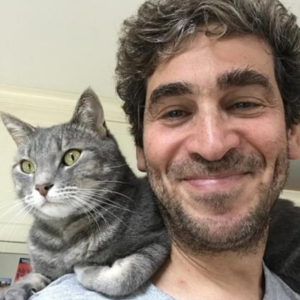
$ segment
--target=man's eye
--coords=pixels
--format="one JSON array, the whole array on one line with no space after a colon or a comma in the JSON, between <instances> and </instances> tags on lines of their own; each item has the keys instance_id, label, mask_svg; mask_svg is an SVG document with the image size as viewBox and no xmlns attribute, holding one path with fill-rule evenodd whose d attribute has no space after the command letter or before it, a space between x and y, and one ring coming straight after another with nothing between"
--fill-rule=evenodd
<instances>
[{"instance_id":1,"label":"man's eye","mask_svg":"<svg viewBox=\"0 0 300 300\"><path fill-rule=\"evenodd\" d=\"M263 112L264 105L260 102L252 101L242 101L238 102L235 102L228 106L228 111L233 114L242 117L255 117L259 115Z\"/></svg>"},{"instance_id":2,"label":"man's eye","mask_svg":"<svg viewBox=\"0 0 300 300\"><path fill-rule=\"evenodd\" d=\"M245 109L258 108L259 106L259 104L252 102L238 102L231 106L232 109Z\"/></svg>"},{"instance_id":3,"label":"man's eye","mask_svg":"<svg viewBox=\"0 0 300 300\"><path fill-rule=\"evenodd\" d=\"M168 112L163 116L166 118L179 118L187 114L184 111L180 110L173 110Z\"/></svg>"}]
</instances>

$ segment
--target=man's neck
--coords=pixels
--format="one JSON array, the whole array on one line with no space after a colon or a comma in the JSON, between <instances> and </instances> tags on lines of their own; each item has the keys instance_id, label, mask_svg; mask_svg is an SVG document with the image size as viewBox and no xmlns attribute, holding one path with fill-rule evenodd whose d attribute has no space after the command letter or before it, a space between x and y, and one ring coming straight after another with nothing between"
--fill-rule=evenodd
<instances>
[{"instance_id":1,"label":"man's neck","mask_svg":"<svg viewBox=\"0 0 300 300\"><path fill-rule=\"evenodd\" d=\"M227 253L216 255L200 255L196 256L190 255L173 245L169 258L158 272L153 276L152 281L159 289L179 300L197 300L201 299L210 300L216 300L220 299L225 300L245 299L246 300L261 300L263 297L264 286L263 281L262 260L264 249L257 249L256 253L241 254L233 253Z\"/></svg>"}]
</instances>

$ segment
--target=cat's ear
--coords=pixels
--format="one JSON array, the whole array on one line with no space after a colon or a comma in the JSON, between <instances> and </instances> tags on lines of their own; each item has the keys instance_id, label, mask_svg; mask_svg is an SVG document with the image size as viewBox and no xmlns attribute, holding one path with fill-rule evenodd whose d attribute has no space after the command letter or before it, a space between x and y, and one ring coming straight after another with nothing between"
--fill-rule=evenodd
<instances>
[{"instance_id":1,"label":"cat's ear","mask_svg":"<svg viewBox=\"0 0 300 300\"><path fill-rule=\"evenodd\" d=\"M94 91L90 87L84 91L84 92L80 97L78 101L72 118L70 122L74 124L81 125L90 129L97 132L101 136L107 135L107 131L105 123L104 114L103 108L98 97Z\"/></svg>"},{"instance_id":2,"label":"cat's ear","mask_svg":"<svg viewBox=\"0 0 300 300\"><path fill-rule=\"evenodd\" d=\"M33 133L35 129L34 127L27 123L11 115L6 113L0 112L1 120L2 118L3 123L14 140L18 147L28 144L28 139L29 135Z\"/></svg>"}]
</instances>

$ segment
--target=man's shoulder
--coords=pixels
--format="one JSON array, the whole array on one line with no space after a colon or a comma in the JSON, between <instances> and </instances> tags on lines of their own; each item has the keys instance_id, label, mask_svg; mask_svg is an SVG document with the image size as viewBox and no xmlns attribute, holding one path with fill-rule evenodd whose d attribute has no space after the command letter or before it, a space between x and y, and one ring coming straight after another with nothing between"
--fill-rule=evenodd
<instances>
[{"instance_id":1,"label":"man's shoulder","mask_svg":"<svg viewBox=\"0 0 300 300\"><path fill-rule=\"evenodd\" d=\"M80 300L84 299L95 300L116 300L114 299L123 300L154 300L152 299L161 300L175 300L170 296L164 294L154 286L150 282L146 284L135 293L129 296L116 298L110 297L85 289L77 280L74 274L67 274L53 282L47 287L43 290L37 293L30 298L30 300Z\"/></svg>"},{"instance_id":2,"label":"man's shoulder","mask_svg":"<svg viewBox=\"0 0 300 300\"><path fill-rule=\"evenodd\" d=\"M275 299L286 300L300 300L300 295L295 292L285 283L275 274L272 272L264 265L265 287L265 295L263 299L264 300L271 300Z\"/></svg>"}]
</instances>

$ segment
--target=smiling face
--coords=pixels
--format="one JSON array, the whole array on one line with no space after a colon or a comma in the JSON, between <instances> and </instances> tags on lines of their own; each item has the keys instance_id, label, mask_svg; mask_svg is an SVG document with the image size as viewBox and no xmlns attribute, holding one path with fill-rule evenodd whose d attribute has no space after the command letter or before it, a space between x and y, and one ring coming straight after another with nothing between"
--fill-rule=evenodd
<instances>
[{"instance_id":1,"label":"smiling face","mask_svg":"<svg viewBox=\"0 0 300 300\"><path fill-rule=\"evenodd\" d=\"M299 131L297 127L286 130L283 104L274 74L274 67L270 49L265 43L253 36L234 37L219 39L208 37L200 32L197 37L185 51L160 64L147 82L147 91L144 124L143 149L137 149L138 166L140 170L147 171L152 187L165 208L165 218L172 236L179 243L195 251L220 251L245 249L255 244L263 237L268 224L269 212L275 200L283 187L287 175L288 159L297 159L299 151Z\"/></svg>"}]
</instances>

